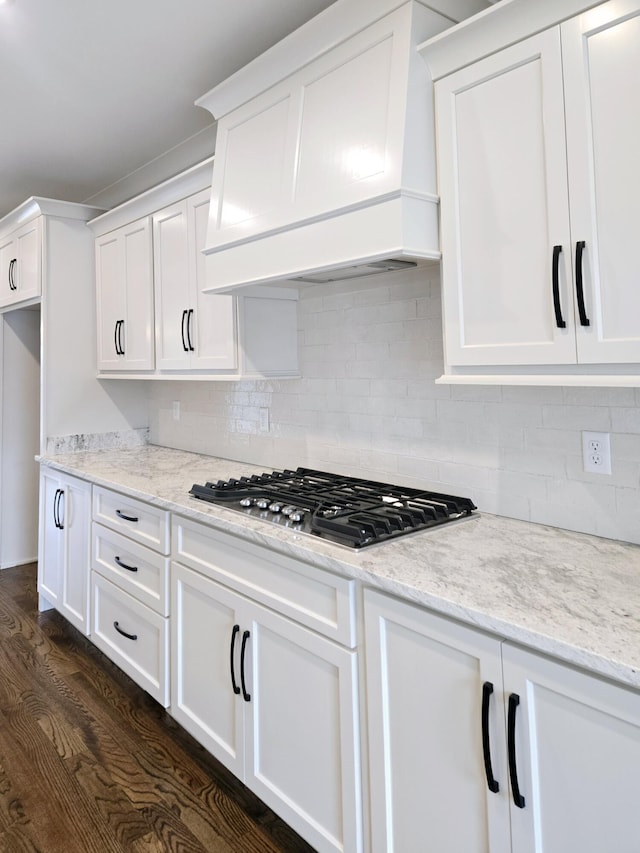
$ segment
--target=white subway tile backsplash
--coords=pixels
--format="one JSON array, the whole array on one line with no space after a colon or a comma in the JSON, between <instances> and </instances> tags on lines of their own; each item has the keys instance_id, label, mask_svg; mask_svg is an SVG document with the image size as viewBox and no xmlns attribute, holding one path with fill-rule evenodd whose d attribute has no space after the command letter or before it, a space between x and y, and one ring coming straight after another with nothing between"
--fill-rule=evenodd
<instances>
[{"instance_id":1,"label":"white subway tile backsplash","mask_svg":"<svg viewBox=\"0 0 640 853\"><path fill-rule=\"evenodd\" d=\"M150 382L150 440L154 443L235 459L270 468L308 466L467 495L484 511L640 543L640 389L436 385L434 381L443 371L439 269L434 267L356 281L301 288L299 304L300 380L244 380L240 382ZM584 474L582 462L581 430L611 432L612 476ZM259 431L258 409L270 408L270 431ZM181 401L181 421L172 420L172 401Z\"/></svg>"}]
</instances>

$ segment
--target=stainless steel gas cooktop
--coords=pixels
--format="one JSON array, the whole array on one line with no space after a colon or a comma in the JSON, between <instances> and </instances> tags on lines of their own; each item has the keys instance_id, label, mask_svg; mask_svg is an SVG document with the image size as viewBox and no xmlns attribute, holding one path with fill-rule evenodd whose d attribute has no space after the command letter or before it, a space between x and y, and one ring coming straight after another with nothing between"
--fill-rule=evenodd
<instances>
[{"instance_id":1,"label":"stainless steel gas cooktop","mask_svg":"<svg viewBox=\"0 0 640 853\"><path fill-rule=\"evenodd\" d=\"M471 516L477 508L470 499L303 468L296 468L224 481L208 482L204 485L194 484L190 492L195 498L222 505L227 508L307 534L356 549Z\"/></svg>"}]
</instances>

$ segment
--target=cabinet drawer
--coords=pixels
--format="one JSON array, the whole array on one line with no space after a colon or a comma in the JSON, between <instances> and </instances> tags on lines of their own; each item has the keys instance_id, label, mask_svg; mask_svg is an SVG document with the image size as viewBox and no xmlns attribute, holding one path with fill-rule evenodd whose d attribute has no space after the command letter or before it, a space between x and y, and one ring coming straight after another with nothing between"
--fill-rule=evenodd
<instances>
[{"instance_id":1,"label":"cabinet drawer","mask_svg":"<svg viewBox=\"0 0 640 853\"><path fill-rule=\"evenodd\" d=\"M92 572L92 599L93 623L92 642L140 686L165 707L169 704L168 685L168 621L108 581L96 572Z\"/></svg>"},{"instance_id":2,"label":"cabinet drawer","mask_svg":"<svg viewBox=\"0 0 640 853\"><path fill-rule=\"evenodd\" d=\"M355 647L355 630L354 607L355 582L307 564L248 543L199 523L174 515L172 519L172 559L224 584L320 633L349 647Z\"/></svg>"},{"instance_id":3,"label":"cabinet drawer","mask_svg":"<svg viewBox=\"0 0 640 853\"><path fill-rule=\"evenodd\" d=\"M92 526L92 548L91 567L120 588L161 615L169 616L169 558L131 540L131 539L94 522Z\"/></svg>"},{"instance_id":4,"label":"cabinet drawer","mask_svg":"<svg viewBox=\"0 0 640 853\"><path fill-rule=\"evenodd\" d=\"M94 485L93 494L93 519L98 522L133 539L142 544L165 555L169 553L169 515L168 511L157 508L138 500Z\"/></svg>"}]
</instances>

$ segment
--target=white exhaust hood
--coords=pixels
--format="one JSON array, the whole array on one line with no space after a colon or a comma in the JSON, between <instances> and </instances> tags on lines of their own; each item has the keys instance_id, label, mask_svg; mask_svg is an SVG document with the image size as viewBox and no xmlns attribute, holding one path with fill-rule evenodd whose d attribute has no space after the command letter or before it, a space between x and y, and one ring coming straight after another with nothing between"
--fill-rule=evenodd
<instances>
[{"instance_id":1,"label":"white exhaust hood","mask_svg":"<svg viewBox=\"0 0 640 853\"><path fill-rule=\"evenodd\" d=\"M207 292L225 292L250 285L288 281L317 283L407 267L406 263L436 262L440 256L439 247L432 84L428 69L416 49L419 43L452 25L452 18L417 0L340 0L196 102L219 121L206 246ZM439 0L448 9L454 7L461 18L488 5L484 0Z\"/></svg>"}]
</instances>

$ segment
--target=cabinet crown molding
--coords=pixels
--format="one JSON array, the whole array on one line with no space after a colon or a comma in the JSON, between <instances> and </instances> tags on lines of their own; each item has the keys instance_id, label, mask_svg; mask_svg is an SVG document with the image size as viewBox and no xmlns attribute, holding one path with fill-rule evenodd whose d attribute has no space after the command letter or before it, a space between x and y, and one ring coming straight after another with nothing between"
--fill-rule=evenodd
<instances>
[{"instance_id":1,"label":"cabinet crown molding","mask_svg":"<svg viewBox=\"0 0 640 853\"><path fill-rule=\"evenodd\" d=\"M510 45L601 4L602 0L535 0L535 4L527 0L501 0L496 4L450 28L430 38L418 46L418 50L428 65L434 81Z\"/></svg>"},{"instance_id":2,"label":"cabinet crown molding","mask_svg":"<svg viewBox=\"0 0 640 853\"><path fill-rule=\"evenodd\" d=\"M201 162L153 187L106 212L99 211L102 215L97 216L87 223L95 235L99 237L144 216L149 215L164 207L179 201L188 196L210 187L214 157L210 157Z\"/></svg>"},{"instance_id":3,"label":"cabinet crown molding","mask_svg":"<svg viewBox=\"0 0 640 853\"><path fill-rule=\"evenodd\" d=\"M20 205L0 219L0 231L11 230L41 215L55 216L61 218L74 219L86 222L104 212L102 208L76 203L63 201L41 197L32 196Z\"/></svg>"}]
</instances>

